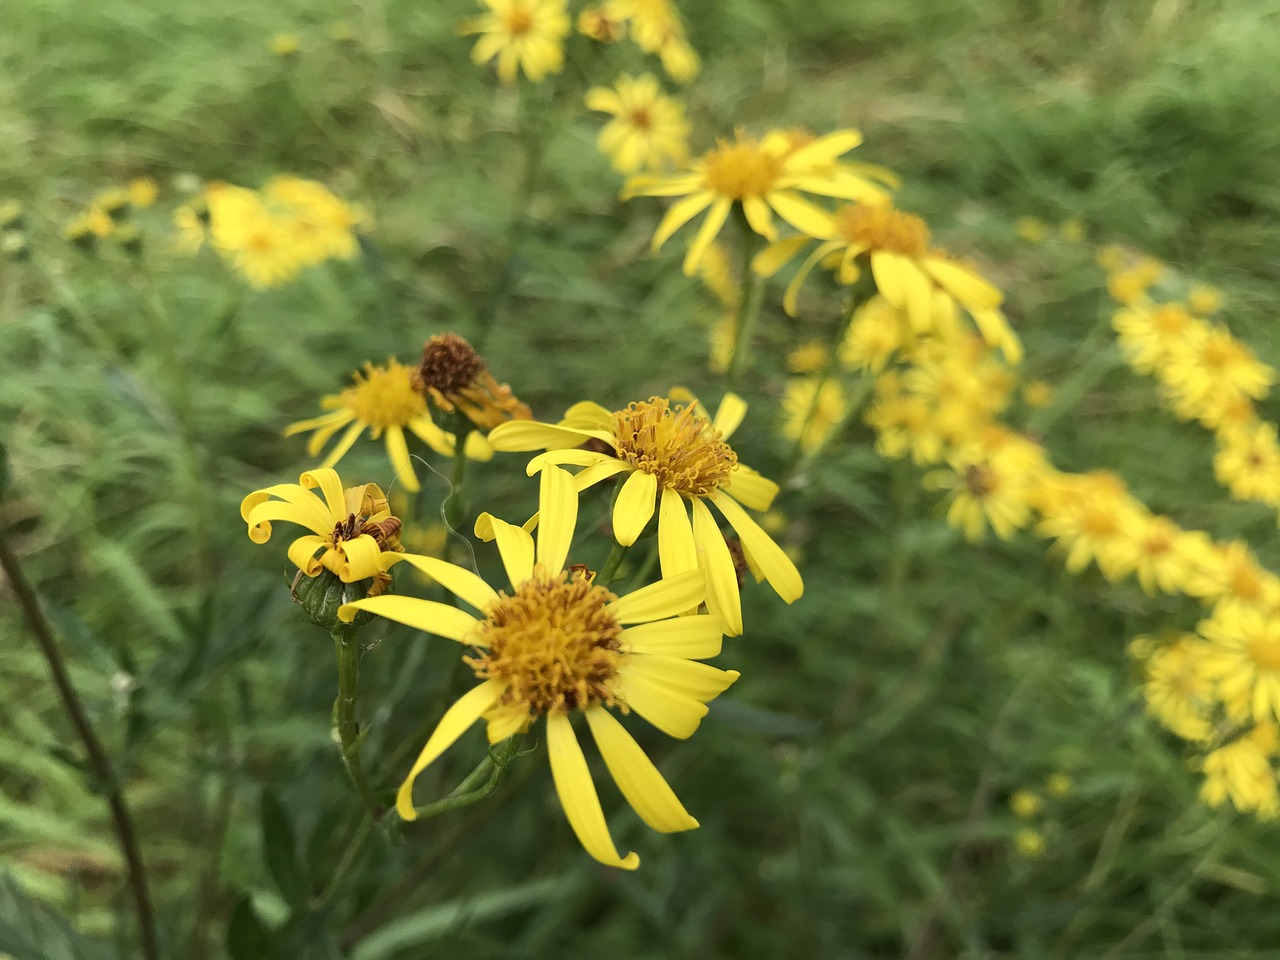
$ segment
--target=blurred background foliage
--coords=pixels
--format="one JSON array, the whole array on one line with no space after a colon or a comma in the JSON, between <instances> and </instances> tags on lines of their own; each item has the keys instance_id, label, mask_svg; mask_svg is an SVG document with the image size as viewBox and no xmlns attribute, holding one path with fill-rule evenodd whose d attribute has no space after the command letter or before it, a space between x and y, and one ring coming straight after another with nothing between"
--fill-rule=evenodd
<instances>
[{"instance_id":1,"label":"blurred background foliage","mask_svg":"<svg viewBox=\"0 0 1280 960\"><path fill-rule=\"evenodd\" d=\"M648 255L658 204L617 202L618 179L594 148L597 121L563 95L640 63L576 61L546 88L522 87L548 137L541 178L526 196L517 97L471 63L454 25L469 3L36 0L8 7L0 40L0 193L28 207L35 264L0 263L0 419L12 477L0 519L56 625L78 687L129 788L170 956L396 957L571 956L1264 957L1280 942L1273 826L1201 807L1181 749L1146 719L1125 643L1134 634L1195 623L1191 605L1065 573L1033 538L971 547L946 527L913 466L881 461L856 423L777 504L790 517L781 539L802 554L807 596L789 609L761 590L744 596L748 628L721 660L744 674L691 743L643 740L703 828L674 838L644 832L612 793L603 794L615 835L645 857L634 876L596 867L566 828L543 763L526 758L490 801L373 843L328 911L287 915L332 873L357 814L328 731L334 681L329 638L301 620L282 583L283 552L250 545L235 507L249 489L293 479L306 464L301 441L279 436L365 360L413 359L426 336L451 329L475 337L479 315L497 309L489 365L547 420L581 397L616 406L679 384L714 393L705 333L716 314L671 249ZM1129 243L1225 290L1231 328L1274 363L1280 214L1279 5L1271 0L1199 2L738 0L682 10L705 67L689 94L697 150L739 125L863 129L862 156L903 174L902 200L1009 291L1008 311L1027 347L1024 375L1059 391L1037 422L1055 460L1070 469L1114 468L1149 506L1221 536L1248 534L1263 561L1280 562L1266 509L1226 502L1212 479L1209 437L1157 410L1153 387L1126 371L1100 326L1109 315L1095 245ZM0 677L0 952L34 958L127 956L132 924L107 816L14 605L5 599ZM375 212L362 260L315 270L281 291L243 292L213 259L177 260L162 252L171 182L183 173L253 185L280 171L315 177ZM395 786L454 682L449 645L390 626L362 664L365 760L381 786ZM734 445L765 475L777 472L790 445L775 432L786 349L831 327L836 301L789 321L772 296L747 393L753 407ZM163 184L145 260L75 254L57 232L96 190L144 174ZM518 457L475 468L466 506L518 519L534 499ZM1042 857L1020 856L1008 796L1060 771L1074 786L1041 813ZM446 793L482 755L476 732L425 776L424 795ZM1084 221L1087 241L1026 244L1013 230L1018 217ZM372 444L344 459L343 477L390 473ZM267 41L284 30L299 35L300 54L282 62ZM430 520L448 485L431 477L422 504ZM353 44L329 38L335 19L351 24Z\"/></svg>"}]
</instances>

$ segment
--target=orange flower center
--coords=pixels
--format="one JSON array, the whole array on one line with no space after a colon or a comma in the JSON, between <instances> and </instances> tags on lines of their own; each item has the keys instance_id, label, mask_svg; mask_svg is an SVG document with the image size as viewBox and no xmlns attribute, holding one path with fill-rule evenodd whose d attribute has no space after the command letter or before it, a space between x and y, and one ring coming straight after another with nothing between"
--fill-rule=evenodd
<instances>
[{"instance_id":1,"label":"orange flower center","mask_svg":"<svg viewBox=\"0 0 1280 960\"><path fill-rule=\"evenodd\" d=\"M426 401L414 387L411 369L391 359L383 367L367 363L362 374L355 372L353 385L342 392L335 404L332 400L328 405L344 406L351 410L357 419L380 431L390 426L403 426L426 413Z\"/></svg>"},{"instance_id":2,"label":"orange flower center","mask_svg":"<svg viewBox=\"0 0 1280 960\"><path fill-rule=\"evenodd\" d=\"M661 485L689 497L706 497L725 484L738 464L737 455L695 405L673 407L665 398L653 397L646 401L633 403L614 414L615 449L618 457L636 469L655 475Z\"/></svg>"},{"instance_id":3,"label":"orange flower center","mask_svg":"<svg viewBox=\"0 0 1280 960\"><path fill-rule=\"evenodd\" d=\"M839 234L848 244L873 251L880 250L917 258L927 253L930 235L929 229L922 219L898 210L886 204L848 204L836 212L836 227Z\"/></svg>"},{"instance_id":4,"label":"orange flower center","mask_svg":"<svg viewBox=\"0 0 1280 960\"><path fill-rule=\"evenodd\" d=\"M507 32L513 36L520 36L530 31L534 22L534 14L528 9L521 6L513 6L505 16L505 25Z\"/></svg>"},{"instance_id":5,"label":"orange flower center","mask_svg":"<svg viewBox=\"0 0 1280 960\"><path fill-rule=\"evenodd\" d=\"M630 112L629 119L631 124L638 129L646 131L650 130L653 125L653 120L648 107L637 107Z\"/></svg>"},{"instance_id":6,"label":"orange flower center","mask_svg":"<svg viewBox=\"0 0 1280 960\"><path fill-rule=\"evenodd\" d=\"M534 714L582 709L601 703L612 705L618 701L612 687L621 659L621 625L606 605L617 598L605 588L593 584L592 577L578 569L550 575L541 567L535 568L534 576L520 584L512 595L500 594L472 637L479 654L464 659L480 679L495 679L504 685L503 705L521 704Z\"/></svg>"},{"instance_id":7,"label":"orange flower center","mask_svg":"<svg viewBox=\"0 0 1280 960\"><path fill-rule=\"evenodd\" d=\"M1249 656L1259 670L1265 672L1280 672L1280 639L1270 632L1266 631L1249 639L1247 643Z\"/></svg>"},{"instance_id":8,"label":"orange flower center","mask_svg":"<svg viewBox=\"0 0 1280 960\"><path fill-rule=\"evenodd\" d=\"M734 143L723 142L703 158L705 188L722 197L740 201L749 197L762 197L774 189L782 172L783 164L780 158L764 151L758 141L741 138Z\"/></svg>"}]
</instances>

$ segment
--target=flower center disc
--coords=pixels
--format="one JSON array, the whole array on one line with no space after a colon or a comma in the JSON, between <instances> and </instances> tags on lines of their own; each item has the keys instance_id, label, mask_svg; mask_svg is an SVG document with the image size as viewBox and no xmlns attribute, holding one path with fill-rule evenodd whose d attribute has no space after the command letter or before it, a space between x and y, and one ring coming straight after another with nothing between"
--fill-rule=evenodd
<instances>
[{"instance_id":1,"label":"flower center disc","mask_svg":"<svg viewBox=\"0 0 1280 960\"><path fill-rule=\"evenodd\" d=\"M616 700L610 686L619 666L622 627L605 605L617 598L605 588L593 585L584 572L563 572L552 576L539 566L532 577L519 585L512 596L501 594L478 629L476 644L484 644L477 656L464 659L480 679L496 679L507 686L504 703L523 704L536 714L579 709Z\"/></svg>"},{"instance_id":2,"label":"flower center disc","mask_svg":"<svg viewBox=\"0 0 1280 960\"><path fill-rule=\"evenodd\" d=\"M1280 671L1280 639L1270 632L1265 631L1249 639L1248 644L1249 656L1259 670L1267 672L1275 672Z\"/></svg>"},{"instance_id":3,"label":"flower center disc","mask_svg":"<svg viewBox=\"0 0 1280 960\"><path fill-rule=\"evenodd\" d=\"M692 406L679 405L673 408L666 398L652 397L648 401L634 402L624 409L614 413L615 447L618 457L637 469L655 475L661 484L689 497L706 497L725 484L738 464L737 455L708 420Z\"/></svg>"},{"instance_id":4,"label":"flower center disc","mask_svg":"<svg viewBox=\"0 0 1280 960\"><path fill-rule=\"evenodd\" d=\"M918 258L926 253L930 236L928 228L921 218L905 213L886 205L860 203L843 206L836 214L836 226L841 237L849 243L870 250L881 250Z\"/></svg>"},{"instance_id":5,"label":"flower center disc","mask_svg":"<svg viewBox=\"0 0 1280 960\"><path fill-rule=\"evenodd\" d=\"M782 159L765 152L754 140L741 140L733 144L723 143L716 149L707 154L704 160L704 178L707 189L723 197L739 200L749 197L761 197L773 190L782 170Z\"/></svg>"},{"instance_id":6,"label":"flower center disc","mask_svg":"<svg viewBox=\"0 0 1280 960\"><path fill-rule=\"evenodd\" d=\"M506 28L511 35L518 36L527 33L532 27L534 18L532 12L523 7L515 6L506 14Z\"/></svg>"},{"instance_id":7,"label":"flower center disc","mask_svg":"<svg viewBox=\"0 0 1280 960\"><path fill-rule=\"evenodd\" d=\"M383 367L366 364L363 374L355 373L355 383L341 393L341 404L349 408L358 419L380 430L392 425L403 425L427 412L425 400L414 388L410 369L393 360Z\"/></svg>"}]
</instances>

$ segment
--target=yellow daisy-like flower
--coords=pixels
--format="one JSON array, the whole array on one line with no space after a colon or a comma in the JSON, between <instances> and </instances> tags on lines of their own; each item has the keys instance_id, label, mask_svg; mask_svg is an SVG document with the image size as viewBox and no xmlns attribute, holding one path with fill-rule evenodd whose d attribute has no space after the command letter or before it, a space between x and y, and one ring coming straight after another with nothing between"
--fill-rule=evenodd
<instances>
[{"instance_id":1,"label":"yellow daisy-like flower","mask_svg":"<svg viewBox=\"0 0 1280 960\"><path fill-rule=\"evenodd\" d=\"M880 373L898 350L914 340L905 313L880 296L875 296L857 308L851 320L839 349L838 359L847 368Z\"/></svg>"},{"instance_id":2,"label":"yellow daisy-like flower","mask_svg":"<svg viewBox=\"0 0 1280 960\"><path fill-rule=\"evenodd\" d=\"M1211 729L1209 720L1216 698L1214 681L1205 668L1205 643L1194 634L1185 634L1173 642L1159 647L1152 652L1144 665L1146 674L1143 690L1147 711L1169 730L1184 739L1199 741L1208 739Z\"/></svg>"},{"instance_id":3,"label":"yellow daisy-like flower","mask_svg":"<svg viewBox=\"0 0 1280 960\"><path fill-rule=\"evenodd\" d=\"M461 35L481 34L472 51L472 60L478 66L497 58L497 73L504 84L514 83L520 69L533 83L541 82L547 75L561 71L563 64L563 39L570 33L571 25L564 0L480 0L489 12L465 20L457 27Z\"/></svg>"},{"instance_id":4,"label":"yellow daisy-like flower","mask_svg":"<svg viewBox=\"0 0 1280 960\"><path fill-rule=\"evenodd\" d=\"M1043 801L1041 796L1033 791L1022 789L1012 793L1009 803L1010 808L1015 815L1021 818L1026 819L1036 816L1043 809Z\"/></svg>"},{"instance_id":5,"label":"yellow daisy-like flower","mask_svg":"<svg viewBox=\"0 0 1280 960\"><path fill-rule=\"evenodd\" d=\"M365 430L369 430L373 440L384 436L388 456L398 479L409 491L417 491L420 486L408 449L405 433L406 428L442 456L454 456L456 436L445 431L432 420L425 398L414 384L414 370L392 359L381 365L366 363L363 372L354 372L352 385L339 394L323 397L321 406L333 412L289 425L283 432L286 437L305 432L312 432L307 448L308 456L316 457L337 431L346 429L321 466L330 467L338 463ZM474 459L488 459L481 436L472 434L465 454Z\"/></svg>"},{"instance_id":6,"label":"yellow daisy-like flower","mask_svg":"<svg viewBox=\"0 0 1280 960\"><path fill-rule=\"evenodd\" d=\"M1211 616L1197 625L1198 632L1210 642L1204 653L1205 673L1217 681L1219 694L1230 715L1237 719L1251 719L1256 722L1272 721L1280 717L1280 623L1273 616L1246 603L1224 601L1216 606Z\"/></svg>"},{"instance_id":7,"label":"yellow daisy-like flower","mask_svg":"<svg viewBox=\"0 0 1280 960\"><path fill-rule=\"evenodd\" d=\"M279 286L289 282L297 276L304 264L293 235L287 224L274 214L256 191L228 184L211 184L206 188L205 196L210 218L209 234L212 245L234 270L242 276L252 287L260 289Z\"/></svg>"},{"instance_id":8,"label":"yellow daisy-like flower","mask_svg":"<svg viewBox=\"0 0 1280 960\"><path fill-rule=\"evenodd\" d=\"M758 140L738 131L733 141L721 140L716 148L696 159L687 170L671 174L634 177L623 190L624 199L639 196L682 197L665 214L653 237L652 248L656 251L679 229L704 211L708 211L688 250L683 265L684 274L691 277L735 206L739 206L752 230L770 240L777 238L773 214L808 236L827 236L833 228L830 215L805 199L799 193L883 202L888 197L884 189L865 177L834 167L837 159L860 144L863 137L857 130L845 129L820 137L796 150L786 133L778 131Z\"/></svg>"},{"instance_id":9,"label":"yellow daisy-like flower","mask_svg":"<svg viewBox=\"0 0 1280 960\"><path fill-rule=\"evenodd\" d=\"M792 349L787 356L787 368L790 372L798 374L812 374L820 372L826 364L828 357L828 348L822 341L815 339L803 343Z\"/></svg>"},{"instance_id":10,"label":"yellow daisy-like flower","mask_svg":"<svg viewBox=\"0 0 1280 960\"><path fill-rule=\"evenodd\" d=\"M1041 858L1045 854L1047 847L1046 841L1043 833L1035 828L1023 827L1016 831L1014 837L1015 848L1019 854L1026 859L1033 860Z\"/></svg>"},{"instance_id":11,"label":"yellow daisy-like flower","mask_svg":"<svg viewBox=\"0 0 1280 960\"><path fill-rule=\"evenodd\" d=\"M1040 505L1043 518L1037 529L1041 536L1054 538L1066 552L1065 565L1070 573L1079 573L1093 560L1108 581L1116 582L1135 570L1138 560L1137 535L1146 515L1145 507L1131 496L1117 479L1107 474L1064 475L1051 482L1060 485L1058 493L1045 499Z\"/></svg>"},{"instance_id":12,"label":"yellow daisy-like flower","mask_svg":"<svg viewBox=\"0 0 1280 960\"><path fill-rule=\"evenodd\" d=\"M636 45L644 52L658 55L667 74L679 83L687 84L696 77L700 69L700 61L696 53L688 43L684 26L670 0L611 0L604 6L608 16L619 22L629 21Z\"/></svg>"},{"instance_id":13,"label":"yellow daisy-like flower","mask_svg":"<svg viewBox=\"0 0 1280 960\"><path fill-rule=\"evenodd\" d=\"M1208 754L1203 761L1204 782L1200 792L1201 799L1210 807L1220 807L1228 798L1239 811L1254 812L1265 818L1274 817L1280 810L1280 795L1277 790L1276 774L1271 762L1276 747L1276 731L1274 725L1267 724Z\"/></svg>"},{"instance_id":14,"label":"yellow daisy-like flower","mask_svg":"<svg viewBox=\"0 0 1280 960\"><path fill-rule=\"evenodd\" d=\"M1214 458L1214 472L1218 482L1227 488L1235 499L1265 503L1274 506L1280 506L1280 443L1275 425L1262 421L1255 421L1249 425L1220 432L1218 449Z\"/></svg>"},{"instance_id":15,"label":"yellow daisy-like flower","mask_svg":"<svg viewBox=\"0 0 1280 960\"><path fill-rule=\"evenodd\" d=\"M1180 303L1167 303L1156 306L1144 304L1119 310L1114 314L1112 322L1120 347L1133 369L1140 373L1149 374L1162 368L1174 350L1201 334L1203 324L1190 315Z\"/></svg>"},{"instance_id":16,"label":"yellow daisy-like flower","mask_svg":"<svg viewBox=\"0 0 1280 960\"><path fill-rule=\"evenodd\" d=\"M635 78L624 75L618 79L612 89L599 87L587 91L585 102L588 109L609 114L613 117L600 132L598 143L601 152L610 157L614 169L623 174L633 174L643 169L657 170L672 164L683 164L687 161L690 126L680 102L662 94L658 81L651 74Z\"/></svg>"},{"instance_id":17,"label":"yellow daisy-like flower","mask_svg":"<svg viewBox=\"0 0 1280 960\"><path fill-rule=\"evenodd\" d=\"M150 207L156 200L158 193L158 188L156 183L150 176L132 179L127 185L130 206L138 209Z\"/></svg>"},{"instance_id":18,"label":"yellow daisy-like flower","mask_svg":"<svg viewBox=\"0 0 1280 960\"><path fill-rule=\"evenodd\" d=\"M600 43L610 43L618 41L626 32L626 19L617 19L606 7L587 7L580 12L577 22L578 32Z\"/></svg>"},{"instance_id":19,"label":"yellow daisy-like flower","mask_svg":"<svg viewBox=\"0 0 1280 960\"><path fill-rule=\"evenodd\" d=\"M963 306L990 347L1000 349L1011 364L1021 360L1022 348L999 309L1004 295L976 271L929 245L930 231L922 219L881 202L845 204L827 224L803 231L809 236L784 239L759 252L752 266L756 272L769 278L779 271L815 238L821 241L803 262L784 292L784 308L794 316L798 293L805 279L819 262L830 263L842 284L852 284L860 275L860 259L869 263L879 294L893 306L905 312L914 335L934 334L945 340L954 340L959 327L957 318L958 308Z\"/></svg>"},{"instance_id":20,"label":"yellow daisy-like flower","mask_svg":"<svg viewBox=\"0 0 1280 960\"><path fill-rule=\"evenodd\" d=\"M333 469L319 468L302 474L298 484L278 484L253 492L243 499L240 510L252 541L260 544L269 541L272 531L271 521L287 521L307 528L312 533L295 539L287 550L289 559L305 576L314 577L326 568L347 583L378 577L384 573L380 558L384 552L398 550L399 521L392 517L386 497L376 484L362 484L344 490L338 474ZM312 491L318 487L324 499Z\"/></svg>"},{"instance_id":21,"label":"yellow daisy-like flower","mask_svg":"<svg viewBox=\"0 0 1280 960\"><path fill-rule=\"evenodd\" d=\"M619 597L593 582L595 576L567 564L579 505L570 474L550 464L543 469L540 484L540 520L536 540L523 529L486 515L482 519L496 539L512 592L499 592L468 569L428 557L405 555L387 558L388 565L405 560L444 586L480 614L437 602L397 595L361 600L340 607L339 618L349 620L362 610L459 642L473 651L463 659L481 682L447 710L397 793L397 809L404 820L416 819L412 790L417 776L478 720L485 719L490 744L507 740L544 715L553 781L570 826L588 853L601 863L630 870L640 863L636 853L620 856L610 836L594 784L570 718L581 712L620 791L646 824L663 833L698 827L661 775L609 708L636 713L666 734L683 740L693 734L707 710L705 704L728 688L740 675L697 662L720 654L722 621L713 615L679 616L700 603L707 588L702 573L690 569Z\"/></svg>"},{"instance_id":22,"label":"yellow daisy-like flower","mask_svg":"<svg viewBox=\"0 0 1280 960\"><path fill-rule=\"evenodd\" d=\"M787 382L781 402L783 415L782 436L799 441L802 452L812 453L823 445L843 420L848 410L847 395L838 380L829 378L820 383L816 376L790 378Z\"/></svg>"},{"instance_id":23,"label":"yellow daisy-like flower","mask_svg":"<svg viewBox=\"0 0 1280 960\"><path fill-rule=\"evenodd\" d=\"M289 232L297 256L306 263L317 263L329 258L350 260L357 256L360 247L356 231L368 218L363 208L346 203L317 181L286 175L271 178L264 186L261 194Z\"/></svg>"},{"instance_id":24,"label":"yellow daisy-like flower","mask_svg":"<svg viewBox=\"0 0 1280 960\"><path fill-rule=\"evenodd\" d=\"M949 525L962 531L970 542L980 541L989 525L999 539L1008 540L1030 523L1032 515L1030 504L1030 475L1022 447L1010 446L1004 450L990 455L957 456L952 459L950 470L929 472L922 481L926 489L949 490L947 520Z\"/></svg>"},{"instance_id":25,"label":"yellow daisy-like flower","mask_svg":"<svg viewBox=\"0 0 1280 960\"><path fill-rule=\"evenodd\" d=\"M1143 589L1148 595L1184 593L1210 555L1212 545L1207 535L1200 531L1185 531L1166 516L1142 514L1139 518L1132 534L1136 548L1136 574Z\"/></svg>"},{"instance_id":26,"label":"yellow daisy-like flower","mask_svg":"<svg viewBox=\"0 0 1280 960\"><path fill-rule=\"evenodd\" d=\"M1197 418L1202 409L1227 397L1260 399L1266 396L1277 377L1275 369L1259 360L1249 347L1234 337L1221 325L1199 324L1193 335L1173 346L1159 372L1160 379L1173 400L1175 413L1187 419Z\"/></svg>"},{"instance_id":27,"label":"yellow daisy-like flower","mask_svg":"<svg viewBox=\"0 0 1280 960\"><path fill-rule=\"evenodd\" d=\"M706 572L708 610L723 620L727 636L742 634L741 604L736 563L708 504L713 504L739 537L747 562L758 579L764 579L786 603L792 603L803 594L803 583L794 563L744 509L768 510L777 492L777 485L740 462L727 441L745 416L746 404L733 393L725 396L713 419L706 418L697 402L674 405L665 398L653 397L613 412L589 401L573 405L559 424L512 420L491 430L489 441L495 450L515 452L547 450L528 463L530 475L552 464L585 467L574 479L578 491L621 473L627 475L614 501L613 531L618 544L633 545L656 514L660 566L666 578L694 569ZM583 443L603 449L583 448Z\"/></svg>"},{"instance_id":28,"label":"yellow daisy-like flower","mask_svg":"<svg viewBox=\"0 0 1280 960\"><path fill-rule=\"evenodd\" d=\"M1197 284L1192 287L1187 295L1188 308L1196 315L1202 317L1207 317L1219 311L1223 307L1224 298L1221 290L1209 285Z\"/></svg>"},{"instance_id":29,"label":"yellow daisy-like flower","mask_svg":"<svg viewBox=\"0 0 1280 960\"><path fill-rule=\"evenodd\" d=\"M173 218L176 234L173 243L177 252L185 256L194 256L204 246L207 237L210 217L209 210L202 197L190 202L182 204L174 210Z\"/></svg>"},{"instance_id":30,"label":"yellow daisy-like flower","mask_svg":"<svg viewBox=\"0 0 1280 960\"><path fill-rule=\"evenodd\" d=\"M1280 578L1260 565L1246 542L1237 540L1215 544L1207 550L1186 585L1186 590L1190 595L1208 600L1224 599L1241 601L1260 609L1277 608L1280 604Z\"/></svg>"}]
</instances>

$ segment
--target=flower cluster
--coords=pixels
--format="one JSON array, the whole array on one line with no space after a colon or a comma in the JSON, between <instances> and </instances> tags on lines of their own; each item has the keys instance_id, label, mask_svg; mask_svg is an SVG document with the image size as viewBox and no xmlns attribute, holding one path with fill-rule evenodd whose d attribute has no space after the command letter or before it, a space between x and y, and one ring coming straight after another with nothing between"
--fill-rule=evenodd
<instances>
[{"instance_id":1,"label":"flower cluster","mask_svg":"<svg viewBox=\"0 0 1280 960\"><path fill-rule=\"evenodd\" d=\"M368 224L368 215L361 207L344 202L319 182L283 174L268 181L260 191L225 183L207 184L200 197L179 207L174 213L178 250L194 255L207 241L230 267L252 287L262 289L290 284L304 269L330 259L351 260L359 254L359 231Z\"/></svg>"},{"instance_id":2,"label":"flower cluster","mask_svg":"<svg viewBox=\"0 0 1280 960\"><path fill-rule=\"evenodd\" d=\"M131 251L138 250L138 234L136 228L129 224L131 212L152 206L158 194L158 187L150 177L135 178L125 186L109 188L95 195L85 209L66 223L62 233L67 240L86 250L91 250L102 240L112 238Z\"/></svg>"}]
</instances>

